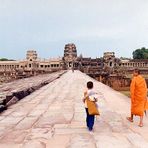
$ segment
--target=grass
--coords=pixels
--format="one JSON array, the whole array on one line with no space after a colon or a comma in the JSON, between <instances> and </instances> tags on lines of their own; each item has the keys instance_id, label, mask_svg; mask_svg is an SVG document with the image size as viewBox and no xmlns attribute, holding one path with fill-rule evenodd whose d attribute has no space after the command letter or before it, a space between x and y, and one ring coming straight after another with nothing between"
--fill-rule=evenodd
<instances>
[{"instance_id":1,"label":"grass","mask_svg":"<svg viewBox=\"0 0 148 148\"><path fill-rule=\"evenodd\" d=\"M128 90L124 91L118 91L121 93L129 97L130 97L130 91L126 91ZM147 92L147 97L148 95L148 90Z\"/></svg>"},{"instance_id":2,"label":"grass","mask_svg":"<svg viewBox=\"0 0 148 148\"><path fill-rule=\"evenodd\" d=\"M146 79L148 79L148 74L142 74L142 76ZM132 74L127 74L126 77L131 79L132 78Z\"/></svg>"},{"instance_id":3,"label":"grass","mask_svg":"<svg viewBox=\"0 0 148 148\"><path fill-rule=\"evenodd\" d=\"M118 91L121 93L129 97L130 97L130 91Z\"/></svg>"}]
</instances>

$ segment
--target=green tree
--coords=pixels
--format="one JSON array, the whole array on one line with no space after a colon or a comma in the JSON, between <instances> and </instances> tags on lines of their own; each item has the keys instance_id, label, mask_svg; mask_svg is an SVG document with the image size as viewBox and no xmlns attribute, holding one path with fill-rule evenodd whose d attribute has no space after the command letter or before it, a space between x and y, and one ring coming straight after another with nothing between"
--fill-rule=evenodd
<instances>
[{"instance_id":1,"label":"green tree","mask_svg":"<svg viewBox=\"0 0 148 148\"><path fill-rule=\"evenodd\" d=\"M13 59L1 58L0 57L0 61L15 61Z\"/></svg>"},{"instance_id":2,"label":"green tree","mask_svg":"<svg viewBox=\"0 0 148 148\"><path fill-rule=\"evenodd\" d=\"M8 59L6 58L1 58L0 61L8 61Z\"/></svg>"},{"instance_id":3,"label":"green tree","mask_svg":"<svg viewBox=\"0 0 148 148\"><path fill-rule=\"evenodd\" d=\"M133 59L148 59L148 49L147 49L144 47L140 49L136 49L134 52L133 50Z\"/></svg>"}]
</instances>

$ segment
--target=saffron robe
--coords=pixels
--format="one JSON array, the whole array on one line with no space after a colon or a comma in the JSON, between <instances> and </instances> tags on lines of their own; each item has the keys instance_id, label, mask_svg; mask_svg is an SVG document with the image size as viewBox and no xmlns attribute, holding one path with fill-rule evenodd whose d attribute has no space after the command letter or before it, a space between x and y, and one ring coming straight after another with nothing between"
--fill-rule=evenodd
<instances>
[{"instance_id":1,"label":"saffron robe","mask_svg":"<svg viewBox=\"0 0 148 148\"><path fill-rule=\"evenodd\" d=\"M145 108L144 109L145 111L148 110L148 99L146 99L145 104Z\"/></svg>"},{"instance_id":2,"label":"saffron robe","mask_svg":"<svg viewBox=\"0 0 148 148\"><path fill-rule=\"evenodd\" d=\"M131 113L134 115L143 116L145 110L148 109L147 93L147 86L144 78L140 75L136 76L134 76L131 83L130 87L131 99Z\"/></svg>"}]
</instances>

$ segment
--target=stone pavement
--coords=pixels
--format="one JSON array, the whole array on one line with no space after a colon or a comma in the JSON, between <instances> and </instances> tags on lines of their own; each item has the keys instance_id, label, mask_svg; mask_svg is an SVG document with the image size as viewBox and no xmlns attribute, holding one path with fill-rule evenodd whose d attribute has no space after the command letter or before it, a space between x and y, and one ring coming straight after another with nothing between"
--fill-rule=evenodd
<instances>
[{"instance_id":1,"label":"stone pavement","mask_svg":"<svg viewBox=\"0 0 148 148\"><path fill-rule=\"evenodd\" d=\"M130 106L130 102L128 98L121 94L87 76L79 71L75 71L75 73L69 71L63 75L58 79L43 87L21 100L16 104L12 105L9 109L3 112L0 117L0 148L59 148L148 148L148 120L145 116L145 126L141 128L137 126L138 122L136 117L134 123L128 123L125 118L129 115ZM93 81L96 89L100 97L99 102L98 102L101 114L101 116L97 117L95 123L94 132L89 132L85 125L85 113L84 106L82 102L83 93L85 89L86 82L90 80Z\"/></svg>"},{"instance_id":2,"label":"stone pavement","mask_svg":"<svg viewBox=\"0 0 148 148\"><path fill-rule=\"evenodd\" d=\"M36 90L42 87L43 86L48 84L58 78L61 78L59 77L67 71L59 71L57 72L56 72L49 74L40 75L32 77L21 79L16 80L9 83L4 83L0 85L0 112L4 110L6 108L12 104L16 103L19 100L30 94Z\"/></svg>"}]
</instances>

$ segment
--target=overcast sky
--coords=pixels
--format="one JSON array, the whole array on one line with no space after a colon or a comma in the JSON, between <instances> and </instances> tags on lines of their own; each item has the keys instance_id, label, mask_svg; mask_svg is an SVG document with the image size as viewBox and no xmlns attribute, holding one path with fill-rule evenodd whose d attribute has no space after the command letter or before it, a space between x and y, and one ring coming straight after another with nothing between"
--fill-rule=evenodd
<instances>
[{"instance_id":1,"label":"overcast sky","mask_svg":"<svg viewBox=\"0 0 148 148\"><path fill-rule=\"evenodd\" d=\"M148 0L0 0L0 57L3 57L17 59L21 59L25 58L26 51L29 49L34 49L38 51L39 57L43 58L63 56L63 52L65 44L70 43L75 43L79 54L81 53L85 56L90 57L101 57L105 51L114 51L117 57L132 57L132 50L143 47L148 47Z\"/></svg>"}]
</instances>

